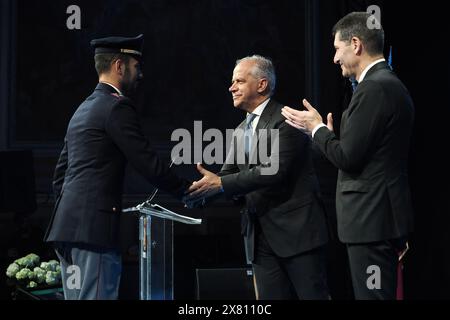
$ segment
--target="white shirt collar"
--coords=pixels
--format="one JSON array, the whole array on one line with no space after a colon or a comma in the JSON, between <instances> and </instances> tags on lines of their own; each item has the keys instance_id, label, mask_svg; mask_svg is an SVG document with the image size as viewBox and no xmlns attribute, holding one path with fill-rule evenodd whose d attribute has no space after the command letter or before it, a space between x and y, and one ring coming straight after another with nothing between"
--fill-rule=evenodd
<instances>
[{"instance_id":1,"label":"white shirt collar","mask_svg":"<svg viewBox=\"0 0 450 320\"><path fill-rule=\"evenodd\" d=\"M256 115L253 120L252 123L252 130L254 134L258 123L260 118L263 112L268 104L270 100L270 98L269 98L259 105L251 114L252 114ZM249 115L249 113L246 114Z\"/></svg>"},{"instance_id":2,"label":"white shirt collar","mask_svg":"<svg viewBox=\"0 0 450 320\"><path fill-rule=\"evenodd\" d=\"M370 69L377 64L381 62L387 61L383 58L378 60L377 60L372 63L366 67L359 78L358 83L361 83L364 79Z\"/></svg>"},{"instance_id":3,"label":"white shirt collar","mask_svg":"<svg viewBox=\"0 0 450 320\"><path fill-rule=\"evenodd\" d=\"M107 82L102 81L101 83L102 83L106 84L110 86L117 91L117 93L121 96L123 96L122 92L116 87L113 85Z\"/></svg>"},{"instance_id":4,"label":"white shirt collar","mask_svg":"<svg viewBox=\"0 0 450 320\"><path fill-rule=\"evenodd\" d=\"M270 100L270 98L261 103L254 111L250 113L257 115L256 119L257 118L261 116L265 108L269 102ZM248 112L247 115L249 114Z\"/></svg>"}]
</instances>

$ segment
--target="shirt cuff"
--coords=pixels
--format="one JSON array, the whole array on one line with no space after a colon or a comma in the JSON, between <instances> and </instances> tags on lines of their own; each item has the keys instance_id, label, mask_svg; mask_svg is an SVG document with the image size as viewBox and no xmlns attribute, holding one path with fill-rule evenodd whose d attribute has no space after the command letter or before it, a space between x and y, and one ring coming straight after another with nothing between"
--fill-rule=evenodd
<instances>
[{"instance_id":1,"label":"shirt cuff","mask_svg":"<svg viewBox=\"0 0 450 320\"><path fill-rule=\"evenodd\" d=\"M320 128L325 127L326 127L326 125L322 123L318 125L313 129L312 134L313 139L315 134Z\"/></svg>"}]
</instances>

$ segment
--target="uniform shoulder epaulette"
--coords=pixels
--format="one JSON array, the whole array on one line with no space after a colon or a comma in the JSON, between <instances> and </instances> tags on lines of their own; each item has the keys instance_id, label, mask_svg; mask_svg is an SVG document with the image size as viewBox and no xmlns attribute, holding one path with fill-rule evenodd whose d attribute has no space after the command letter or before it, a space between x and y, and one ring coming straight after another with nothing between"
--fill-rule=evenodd
<instances>
[{"instance_id":1,"label":"uniform shoulder epaulette","mask_svg":"<svg viewBox=\"0 0 450 320\"><path fill-rule=\"evenodd\" d=\"M117 93L112 93L110 94L118 99L119 99L123 97L121 96Z\"/></svg>"},{"instance_id":2,"label":"uniform shoulder epaulette","mask_svg":"<svg viewBox=\"0 0 450 320\"><path fill-rule=\"evenodd\" d=\"M133 104L129 98L125 96L121 95L120 95L117 93L110 93L111 96L114 97L113 100L115 105L118 104L120 104L133 105Z\"/></svg>"}]
</instances>

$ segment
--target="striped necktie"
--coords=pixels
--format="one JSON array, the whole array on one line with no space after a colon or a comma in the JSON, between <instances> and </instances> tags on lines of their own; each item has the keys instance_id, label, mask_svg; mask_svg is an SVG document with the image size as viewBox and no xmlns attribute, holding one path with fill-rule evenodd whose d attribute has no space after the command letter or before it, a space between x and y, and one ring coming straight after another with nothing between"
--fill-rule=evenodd
<instances>
[{"instance_id":1,"label":"striped necktie","mask_svg":"<svg viewBox=\"0 0 450 320\"><path fill-rule=\"evenodd\" d=\"M245 153L248 158L251 149L251 145L252 141L251 142L253 135L253 128L252 123L255 118L258 115L254 114L248 114L246 118L246 123L244 131L244 139Z\"/></svg>"}]
</instances>

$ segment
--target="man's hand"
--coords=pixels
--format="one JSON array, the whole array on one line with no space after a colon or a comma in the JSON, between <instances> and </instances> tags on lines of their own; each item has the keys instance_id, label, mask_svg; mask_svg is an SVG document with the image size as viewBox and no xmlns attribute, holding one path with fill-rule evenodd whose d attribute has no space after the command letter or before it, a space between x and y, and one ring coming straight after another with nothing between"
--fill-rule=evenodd
<instances>
[{"instance_id":1,"label":"man's hand","mask_svg":"<svg viewBox=\"0 0 450 320\"><path fill-rule=\"evenodd\" d=\"M327 127L330 131L334 132L333 121L332 113L329 113L327 116Z\"/></svg>"},{"instance_id":2,"label":"man's hand","mask_svg":"<svg viewBox=\"0 0 450 320\"><path fill-rule=\"evenodd\" d=\"M282 110L282 115L287 119L286 122L293 127L306 132L311 133L314 129L318 125L323 123L322 117L314 107L304 98L303 104L308 111L299 111L286 106ZM327 119L328 121L327 127L331 130L330 127L333 127L331 114L329 114Z\"/></svg>"},{"instance_id":3,"label":"man's hand","mask_svg":"<svg viewBox=\"0 0 450 320\"><path fill-rule=\"evenodd\" d=\"M194 181L191 186L188 190L188 194L183 198L183 200L188 208L196 207L200 202L202 205L205 203L205 199L213 196L219 194L222 190L222 185L220 177L213 173L203 168L201 164L197 164L197 170L203 175L202 179L198 181Z\"/></svg>"}]
</instances>

